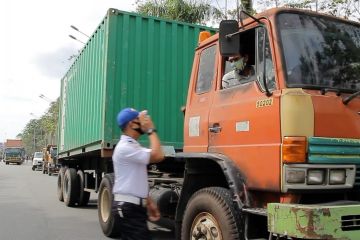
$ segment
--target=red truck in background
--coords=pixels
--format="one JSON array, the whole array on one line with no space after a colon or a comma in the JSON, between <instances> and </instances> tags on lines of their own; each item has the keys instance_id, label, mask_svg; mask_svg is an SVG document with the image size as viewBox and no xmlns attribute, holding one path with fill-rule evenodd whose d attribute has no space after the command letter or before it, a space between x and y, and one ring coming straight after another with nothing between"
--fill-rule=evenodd
<instances>
[{"instance_id":1,"label":"red truck in background","mask_svg":"<svg viewBox=\"0 0 360 240\"><path fill-rule=\"evenodd\" d=\"M7 139L4 146L3 160L7 165L11 163L15 163L19 165L22 164L25 159L25 152L22 141L21 139Z\"/></svg>"}]
</instances>

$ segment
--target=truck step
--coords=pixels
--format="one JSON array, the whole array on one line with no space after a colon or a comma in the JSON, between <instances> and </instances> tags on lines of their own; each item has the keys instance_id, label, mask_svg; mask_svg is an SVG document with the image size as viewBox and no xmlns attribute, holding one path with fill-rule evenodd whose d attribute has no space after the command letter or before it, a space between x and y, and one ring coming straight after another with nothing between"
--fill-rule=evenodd
<instances>
[{"instance_id":1,"label":"truck step","mask_svg":"<svg viewBox=\"0 0 360 240\"><path fill-rule=\"evenodd\" d=\"M256 215L267 216L267 210L264 208L243 208L242 211L247 213L254 214Z\"/></svg>"}]
</instances>

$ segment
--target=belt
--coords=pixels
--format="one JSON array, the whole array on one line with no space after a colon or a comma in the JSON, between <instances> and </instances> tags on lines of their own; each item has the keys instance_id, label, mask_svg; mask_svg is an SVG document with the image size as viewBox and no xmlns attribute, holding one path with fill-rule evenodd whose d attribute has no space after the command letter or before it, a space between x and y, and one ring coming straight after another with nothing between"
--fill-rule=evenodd
<instances>
[{"instance_id":1,"label":"belt","mask_svg":"<svg viewBox=\"0 0 360 240\"><path fill-rule=\"evenodd\" d=\"M118 194L114 194L114 199L115 201L124 202L132 203L138 205L145 207L147 206L147 200L146 198L142 198L129 195Z\"/></svg>"}]
</instances>

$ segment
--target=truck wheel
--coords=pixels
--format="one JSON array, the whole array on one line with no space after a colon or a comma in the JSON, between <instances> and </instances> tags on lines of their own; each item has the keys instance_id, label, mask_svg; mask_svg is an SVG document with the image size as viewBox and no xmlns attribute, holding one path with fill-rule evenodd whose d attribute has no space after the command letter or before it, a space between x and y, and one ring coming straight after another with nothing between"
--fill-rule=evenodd
<instances>
[{"instance_id":1,"label":"truck wheel","mask_svg":"<svg viewBox=\"0 0 360 240\"><path fill-rule=\"evenodd\" d=\"M64 201L63 194L63 183L65 168L63 167L61 167L59 171L57 182L57 193L59 201L63 202Z\"/></svg>"},{"instance_id":2,"label":"truck wheel","mask_svg":"<svg viewBox=\"0 0 360 240\"><path fill-rule=\"evenodd\" d=\"M32 171L35 171L35 167L33 165L32 167Z\"/></svg>"},{"instance_id":3,"label":"truck wheel","mask_svg":"<svg viewBox=\"0 0 360 240\"><path fill-rule=\"evenodd\" d=\"M118 237L120 234L120 230L118 226L119 225L120 217L117 212L112 211L113 202L113 198L112 189L114 181L114 174L106 174L102 180L100 185L98 199L98 214L99 222L101 226L103 233L108 237Z\"/></svg>"},{"instance_id":4,"label":"truck wheel","mask_svg":"<svg viewBox=\"0 0 360 240\"><path fill-rule=\"evenodd\" d=\"M6 165L9 165L9 162L6 162Z\"/></svg>"},{"instance_id":5,"label":"truck wheel","mask_svg":"<svg viewBox=\"0 0 360 240\"><path fill-rule=\"evenodd\" d=\"M75 205L77 203L79 191L79 186L77 176L76 169L72 168L67 168L64 175L63 182L63 196L65 205L70 207Z\"/></svg>"},{"instance_id":6,"label":"truck wheel","mask_svg":"<svg viewBox=\"0 0 360 240\"><path fill-rule=\"evenodd\" d=\"M86 206L88 204L90 196L90 192L84 191L85 185L85 176L83 171L78 169L77 174L79 185L79 194L78 205L81 206Z\"/></svg>"},{"instance_id":7,"label":"truck wheel","mask_svg":"<svg viewBox=\"0 0 360 240\"><path fill-rule=\"evenodd\" d=\"M242 231L242 224L240 223L239 212L236 212L229 190L221 187L208 187L210 188L205 188L198 191L191 197L187 205L183 218L181 230L181 239L184 240L195 239L234 240L244 239L241 235Z\"/></svg>"}]
</instances>

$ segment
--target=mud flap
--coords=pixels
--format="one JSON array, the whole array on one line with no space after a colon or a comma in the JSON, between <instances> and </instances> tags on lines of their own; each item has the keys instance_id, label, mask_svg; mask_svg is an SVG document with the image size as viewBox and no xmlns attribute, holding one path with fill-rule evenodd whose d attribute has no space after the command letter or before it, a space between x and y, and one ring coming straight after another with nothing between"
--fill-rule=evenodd
<instances>
[{"instance_id":1,"label":"mud flap","mask_svg":"<svg viewBox=\"0 0 360 240\"><path fill-rule=\"evenodd\" d=\"M304 239L329 239L356 240L360 239L360 205L340 205L332 206L310 205L268 203L268 231L274 235L292 237Z\"/></svg>"}]
</instances>

